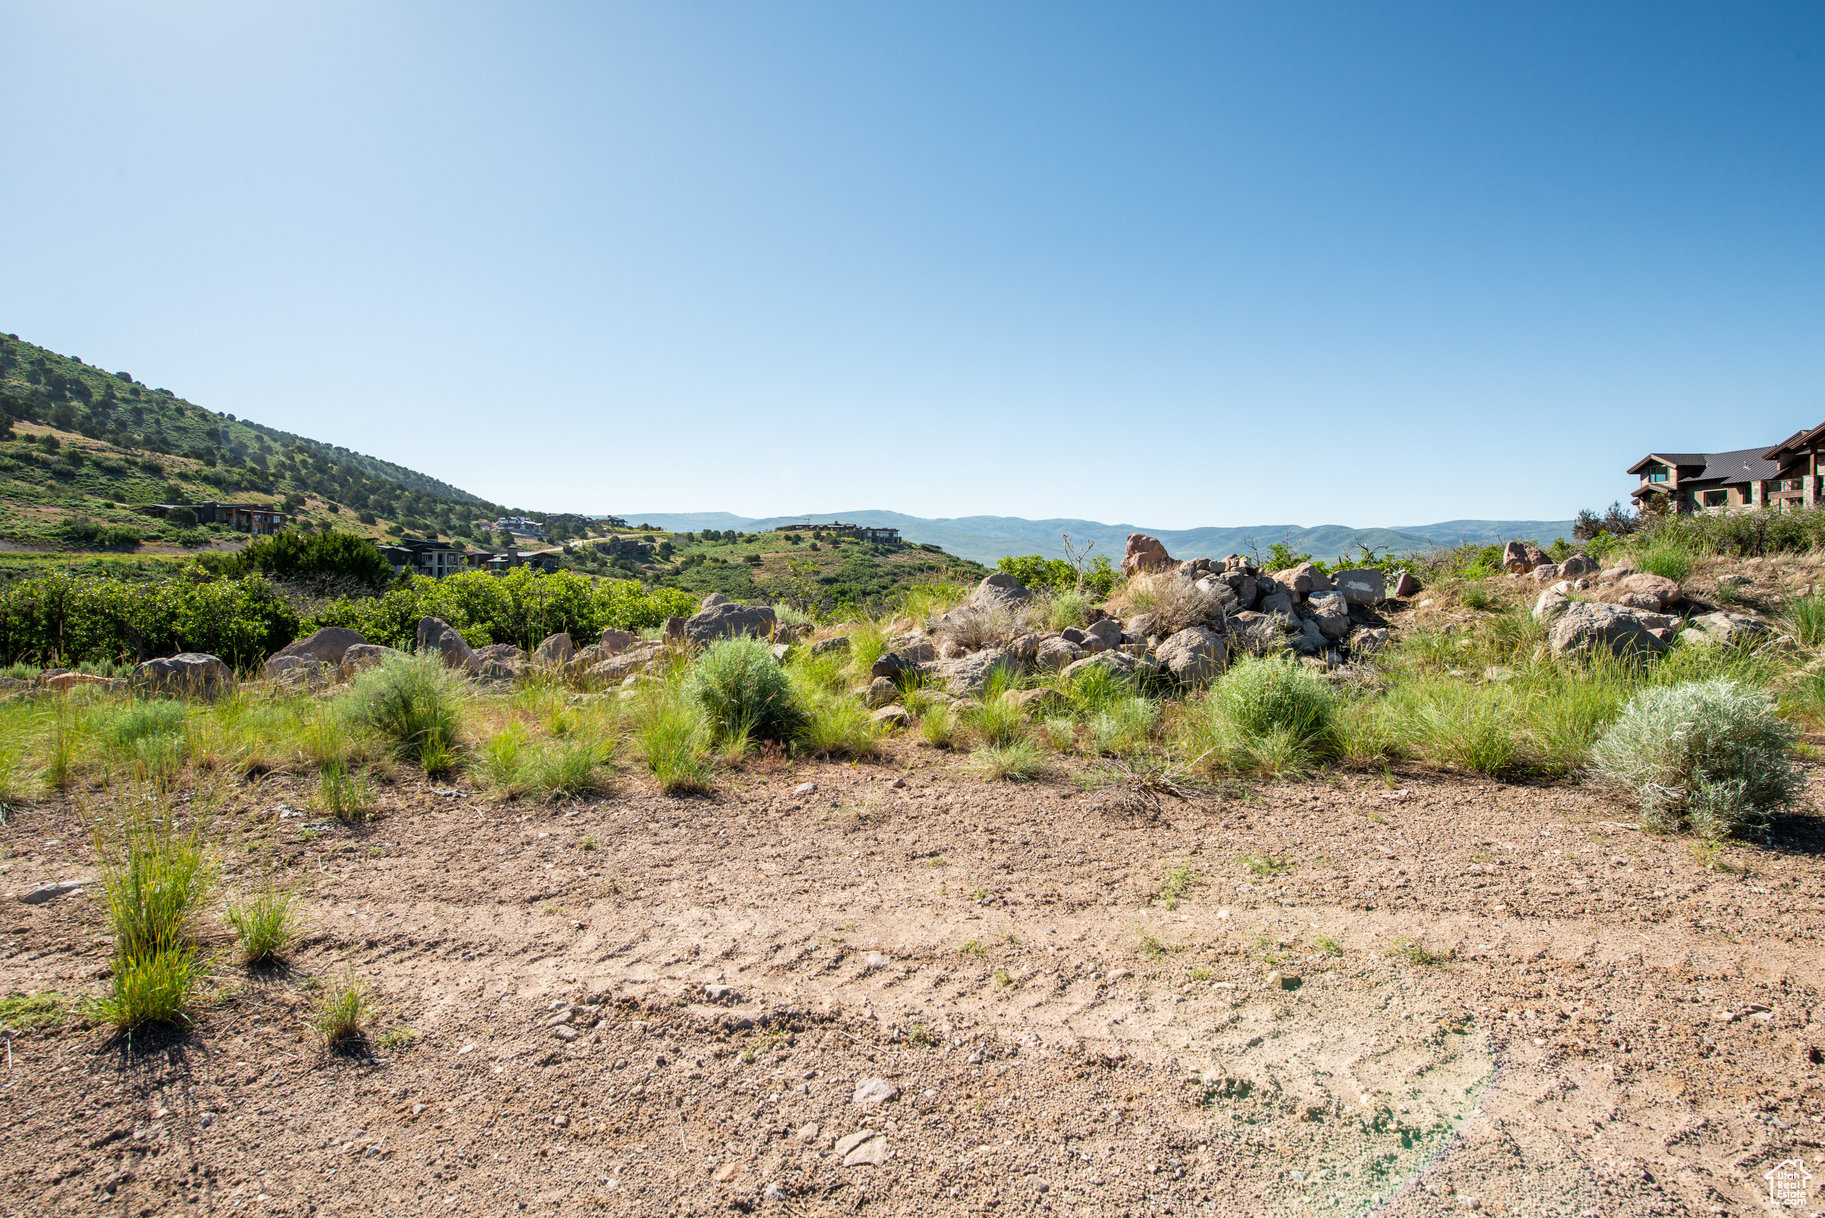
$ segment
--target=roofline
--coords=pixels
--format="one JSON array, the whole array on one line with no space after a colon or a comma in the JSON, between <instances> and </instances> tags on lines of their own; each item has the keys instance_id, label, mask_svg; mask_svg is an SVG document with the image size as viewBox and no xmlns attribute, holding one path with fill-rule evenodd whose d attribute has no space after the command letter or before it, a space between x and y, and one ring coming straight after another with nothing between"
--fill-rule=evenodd
<instances>
[{"instance_id":1,"label":"roofline","mask_svg":"<svg viewBox=\"0 0 1825 1218\"><path fill-rule=\"evenodd\" d=\"M1682 464L1688 467L1696 464L1702 469L1703 462L1694 463L1690 462L1684 463L1675 461L1666 455L1652 452L1625 471L1631 474L1639 474L1648 463L1657 461L1678 469Z\"/></svg>"},{"instance_id":2,"label":"roofline","mask_svg":"<svg viewBox=\"0 0 1825 1218\"><path fill-rule=\"evenodd\" d=\"M1801 446L1816 447L1825 435L1825 422L1810 429L1803 429L1763 454L1766 459L1776 459L1776 454L1796 450Z\"/></svg>"}]
</instances>

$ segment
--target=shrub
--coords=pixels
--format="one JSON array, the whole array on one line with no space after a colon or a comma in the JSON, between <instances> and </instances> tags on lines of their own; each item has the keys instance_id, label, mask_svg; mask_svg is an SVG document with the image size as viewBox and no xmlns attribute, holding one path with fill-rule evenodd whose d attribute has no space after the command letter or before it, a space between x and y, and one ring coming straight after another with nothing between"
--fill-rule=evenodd
<instances>
[{"instance_id":1,"label":"shrub","mask_svg":"<svg viewBox=\"0 0 1825 1218\"><path fill-rule=\"evenodd\" d=\"M225 914L225 920L235 935L242 959L248 965L275 960L296 934L295 896L291 893L270 885L243 901L230 903Z\"/></svg>"},{"instance_id":2,"label":"shrub","mask_svg":"<svg viewBox=\"0 0 1825 1218\"><path fill-rule=\"evenodd\" d=\"M1788 604L1787 613L1796 636L1807 648L1825 646L1825 594L1816 593L1797 598Z\"/></svg>"},{"instance_id":3,"label":"shrub","mask_svg":"<svg viewBox=\"0 0 1825 1218\"><path fill-rule=\"evenodd\" d=\"M389 658L387 662L359 675L348 694L354 719L379 733L403 756L431 769L433 762L447 757L455 742L459 725L458 682L435 656Z\"/></svg>"},{"instance_id":4,"label":"shrub","mask_svg":"<svg viewBox=\"0 0 1825 1218\"><path fill-rule=\"evenodd\" d=\"M1165 636L1206 623L1222 615L1216 596L1199 588L1192 579L1178 574L1166 575L1151 576L1152 606L1150 610L1151 624L1150 633Z\"/></svg>"},{"instance_id":5,"label":"shrub","mask_svg":"<svg viewBox=\"0 0 1825 1218\"><path fill-rule=\"evenodd\" d=\"M1211 690L1193 716L1193 747L1238 770L1263 773L1296 772L1335 752L1338 740L1336 696L1317 674L1285 658L1250 658L1235 662Z\"/></svg>"},{"instance_id":6,"label":"shrub","mask_svg":"<svg viewBox=\"0 0 1825 1218\"><path fill-rule=\"evenodd\" d=\"M239 552L213 560L223 574L236 578L257 572L317 595L343 594L384 589L393 578L392 566L371 540L354 534L333 531L309 534L290 528L270 537L256 538Z\"/></svg>"},{"instance_id":7,"label":"shrub","mask_svg":"<svg viewBox=\"0 0 1825 1218\"><path fill-rule=\"evenodd\" d=\"M1644 690L1635 695L1593 748L1592 771L1597 778L1631 795L1639 806L1644 826L1656 832L1691 831L1708 838L1753 834L1764 827L1768 813L1790 801L1800 787L1800 776L1788 755L1793 729L1775 716L1766 693L1720 678Z\"/></svg>"},{"instance_id":8,"label":"shrub","mask_svg":"<svg viewBox=\"0 0 1825 1218\"><path fill-rule=\"evenodd\" d=\"M190 651L210 652L237 666L255 663L297 637L298 616L262 578L217 580L183 577L141 582L56 573L20 580L0 591L0 663L27 662L44 665L145 658Z\"/></svg>"},{"instance_id":9,"label":"shrub","mask_svg":"<svg viewBox=\"0 0 1825 1218\"><path fill-rule=\"evenodd\" d=\"M1694 565L1694 556L1691 547L1678 537L1664 534L1656 535L1636 552L1636 565L1640 570L1682 583L1691 576Z\"/></svg>"},{"instance_id":10,"label":"shrub","mask_svg":"<svg viewBox=\"0 0 1825 1218\"><path fill-rule=\"evenodd\" d=\"M704 711L719 741L743 736L769 740L789 740L801 720L788 677L772 655L767 644L752 638L717 639L694 663L686 679L690 695Z\"/></svg>"}]
</instances>

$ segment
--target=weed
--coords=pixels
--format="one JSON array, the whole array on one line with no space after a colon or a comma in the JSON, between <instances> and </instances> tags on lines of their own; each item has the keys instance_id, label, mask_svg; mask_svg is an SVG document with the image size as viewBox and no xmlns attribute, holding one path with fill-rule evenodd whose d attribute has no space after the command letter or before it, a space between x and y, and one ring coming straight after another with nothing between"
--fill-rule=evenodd
<instances>
[{"instance_id":1,"label":"weed","mask_svg":"<svg viewBox=\"0 0 1825 1218\"><path fill-rule=\"evenodd\" d=\"M578 843L578 848L584 851L593 851L597 849L597 842L592 835L587 835Z\"/></svg>"},{"instance_id":2,"label":"weed","mask_svg":"<svg viewBox=\"0 0 1825 1218\"><path fill-rule=\"evenodd\" d=\"M907 1042L914 1047L927 1048L935 1046L938 1042L936 1034L924 1024L915 1022L907 1032Z\"/></svg>"},{"instance_id":3,"label":"weed","mask_svg":"<svg viewBox=\"0 0 1825 1218\"><path fill-rule=\"evenodd\" d=\"M1164 959L1168 949L1159 939L1149 933L1141 933L1138 937L1138 954L1149 961L1156 962Z\"/></svg>"},{"instance_id":4,"label":"weed","mask_svg":"<svg viewBox=\"0 0 1825 1218\"><path fill-rule=\"evenodd\" d=\"M872 755L876 749L874 728L867 709L854 698L820 691L801 697L802 710L796 733L796 743L805 753L821 757L836 756L860 758Z\"/></svg>"},{"instance_id":5,"label":"weed","mask_svg":"<svg viewBox=\"0 0 1825 1218\"><path fill-rule=\"evenodd\" d=\"M1319 935L1314 938L1314 944L1318 950L1327 955L1334 956L1339 956L1343 954L1343 949L1334 938L1324 935Z\"/></svg>"},{"instance_id":6,"label":"weed","mask_svg":"<svg viewBox=\"0 0 1825 1218\"><path fill-rule=\"evenodd\" d=\"M1004 697L996 697L966 708L960 717L964 725L983 747L1001 749L1027 740L1027 724L1024 716L1016 704Z\"/></svg>"},{"instance_id":7,"label":"weed","mask_svg":"<svg viewBox=\"0 0 1825 1218\"><path fill-rule=\"evenodd\" d=\"M1192 747L1201 754L1218 756L1234 769L1258 773L1301 772L1336 750L1337 742L1337 698L1317 674L1282 657L1260 659L1248 657L1231 666L1192 715Z\"/></svg>"},{"instance_id":8,"label":"weed","mask_svg":"<svg viewBox=\"0 0 1825 1218\"><path fill-rule=\"evenodd\" d=\"M920 735L927 744L937 748L949 749L954 746L958 733L958 726L954 712L948 705L935 705L926 710L919 720Z\"/></svg>"},{"instance_id":9,"label":"weed","mask_svg":"<svg viewBox=\"0 0 1825 1218\"><path fill-rule=\"evenodd\" d=\"M1156 896L1166 910L1176 910L1183 899L1194 889L1205 884L1206 880L1195 871L1189 859L1168 872L1166 880Z\"/></svg>"},{"instance_id":10,"label":"weed","mask_svg":"<svg viewBox=\"0 0 1825 1218\"><path fill-rule=\"evenodd\" d=\"M1392 954L1399 955L1414 965L1431 966L1443 964L1450 959L1450 953L1437 953L1418 941L1401 938L1395 940Z\"/></svg>"},{"instance_id":11,"label":"weed","mask_svg":"<svg viewBox=\"0 0 1825 1218\"><path fill-rule=\"evenodd\" d=\"M636 712L634 735L642 760L657 779L662 790L670 795L713 790L713 770L709 759L710 731L697 708L659 691L643 698Z\"/></svg>"},{"instance_id":12,"label":"weed","mask_svg":"<svg viewBox=\"0 0 1825 1218\"><path fill-rule=\"evenodd\" d=\"M296 934L295 894L270 885L243 901L229 903L224 919L235 934L242 961L251 964L275 960Z\"/></svg>"},{"instance_id":13,"label":"weed","mask_svg":"<svg viewBox=\"0 0 1825 1218\"><path fill-rule=\"evenodd\" d=\"M387 1030L376 1039L376 1046L383 1051L396 1052L408 1046L416 1039L417 1033L409 1028L401 1027Z\"/></svg>"},{"instance_id":14,"label":"weed","mask_svg":"<svg viewBox=\"0 0 1825 1218\"><path fill-rule=\"evenodd\" d=\"M458 681L436 656L396 657L359 675L346 696L354 719L382 735L406 759L418 761L430 773L450 768L459 727Z\"/></svg>"},{"instance_id":15,"label":"weed","mask_svg":"<svg viewBox=\"0 0 1825 1218\"><path fill-rule=\"evenodd\" d=\"M982 904L987 902L991 896L991 890L985 886L974 889L970 895L971 901L978 904Z\"/></svg>"},{"instance_id":16,"label":"weed","mask_svg":"<svg viewBox=\"0 0 1825 1218\"><path fill-rule=\"evenodd\" d=\"M1259 877L1268 877L1290 869L1295 865L1291 860L1263 854L1251 854L1245 856L1240 860L1245 869Z\"/></svg>"},{"instance_id":17,"label":"weed","mask_svg":"<svg viewBox=\"0 0 1825 1218\"><path fill-rule=\"evenodd\" d=\"M312 1022L313 1028L329 1047L343 1046L362 1038L369 1010L366 986L350 971L342 980L325 986Z\"/></svg>"},{"instance_id":18,"label":"weed","mask_svg":"<svg viewBox=\"0 0 1825 1218\"><path fill-rule=\"evenodd\" d=\"M991 972L994 983L997 988L1007 988L1015 984L1015 979L1004 967L997 967Z\"/></svg>"},{"instance_id":19,"label":"weed","mask_svg":"<svg viewBox=\"0 0 1825 1218\"><path fill-rule=\"evenodd\" d=\"M43 991L33 994L14 994L0 999L0 1032L12 1033L33 1029L51 1028L61 1025L71 1004L70 1000L63 995L53 991Z\"/></svg>"},{"instance_id":20,"label":"weed","mask_svg":"<svg viewBox=\"0 0 1825 1218\"><path fill-rule=\"evenodd\" d=\"M976 940L972 939L964 941L959 950L963 956L979 959L986 957L987 950L984 944Z\"/></svg>"},{"instance_id":21,"label":"weed","mask_svg":"<svg viewBox=\"0 0 1825 1218\"><path fill-rule=\"evenodd\" d=\"M1038 747L1028 740L1021 740L1002 746L986 746L971 753L966 768L985 781L1025 781L1037 778L1047 772L1047 762Z\"/></svg>"},{"instance_id":22,"label":"weed","mask_svg":"<svg viewBox=\"0 0 1825 1218\"><path fill-rule=\"evenodd\" d=\"M1215 974L1214 970L1207 966L1199 965L1187 969L1186 978L1189 982L1199 983L1207 982L1214 979Z\"/></svg>"},{"instance_id":23,"label":"weed","mask_svg":"<svg viewBox=\"0 0 1825 1218\"><path fill-rule=\"evenodd\" d=\"M939 854L928 856L925 860L924 865L929 868L937 868L949 866L949 860L944 856Z\"/></svg>"},{"instance_id":24,"label":"weed","mask_svg":"<svg viewBox=\"0 0 1825 1218\"><path fill-rule=\"evenodd\" d=\"M1825 594L1816 592L1793 600L1786 605L1786 614L1793 632L1801 643L1810 649L1825 646Z\"/></svg>"},{"instance_id":25,"label":"weed","mask_svg":"<svg viewBox=\"0 0 1825 1218\"><path fill-rule=\"evenodd\" d=\"M357 771L352 771L346 761L335 761L320 770L317 792L317 806L343 824L366 823L375 808L370 785L366 776Z\"/></svg>"}]
</instances>

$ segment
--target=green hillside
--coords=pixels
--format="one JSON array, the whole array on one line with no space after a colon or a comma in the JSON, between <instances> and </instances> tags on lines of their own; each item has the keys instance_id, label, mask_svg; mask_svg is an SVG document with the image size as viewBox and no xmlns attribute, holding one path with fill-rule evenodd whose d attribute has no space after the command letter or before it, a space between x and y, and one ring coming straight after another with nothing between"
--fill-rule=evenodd
<instances>
[{"instance_id":1,"label":"green hillside","mask_svg":"<svg viewBox=\"0 0 1825 1218\"><path fill-rule=\"evenodd\" d=\"M481 535L476 527L509 510L431 477L383 460L207 409L162 388L147 387L125 371L110 372L8 335L0 338L0 541L37 548L97 549L130 545L133 533L149 544L193 547L224 543L234 535L222 529L186 529L165 525L132 510L146 503L227 500L283 505L301 514L304 527L350 530L379 538L395 533L463 538Z\"/></svg>"}]
</instances>

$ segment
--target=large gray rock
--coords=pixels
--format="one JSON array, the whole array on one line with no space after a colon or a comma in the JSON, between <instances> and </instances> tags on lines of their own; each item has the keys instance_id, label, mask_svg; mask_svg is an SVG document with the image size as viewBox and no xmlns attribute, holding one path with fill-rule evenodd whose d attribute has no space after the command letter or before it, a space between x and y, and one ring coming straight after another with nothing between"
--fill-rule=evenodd
<instances>
[{"instance_id":1,"label":"large gray rock","mask_svg":"<svg viewBox=\"0 0 1825 1218\"><path fill-rule=\"evenodd\" d=\"M393 648L369 643L353 644L344 652L340 667L340 675L345 679L350 678L360 671L383 664L390 658L404 654Z\"/></svg>"},{"instance_id":2,"label":"large gray rock","mask_svg":"<svg viewBox=\"0 0 1825 1218\"><path fill-rule=\"evenodd\" d=\"M1386 575L1380 568L1364 568L1339 571L1333 577L1336 589L1348 603L1374 606L1386 599Z\"/></svg>"},{"instance_id":3,"label":"large gray rock","mask_svg":"<svg viewBox=\"0 0 1825 1218\"><path fill-rule=\"evenodd\" d=\"M235 682L233 670L219 658L210 653L186 653L145 661L138 665L131 681L132 687L138 691L210 699L233 689Z\"/></svg>"},{"instance_id":4,"label":"large gray rock","mask_svg":"<svg viewBox=\"0 0 1825 1218\"><path fill-rule=\"evenodd\" d=\"M1573 603L1564 593L1561 587L1557 586L1542 591L1532 611L1532 615L1536 620L1549 622L1556 621L1568 611Z\"/></svg>"},{"instance_id":5,"label":"large gray rock","mask_svg":"<svg viewBox=\"0 0 1825 1218\"><path fill-rule=\"evenodd\" d=\"M971 596L970 605L980 608L1008 607L1026 602L1034 596L1033 591L1020 583L1013 575L998 570L983 579Z\"/></svg>"},{"instance_id":6,"label":"large gray rock","mask_svg":"<svg viewBox=\"0 0 1825 1218\"><path fill-rule=\"evenodd\" d=\"M1223 637L1205 627L1192 627L1173 634L1156 649L1155 660L1168 671L1179 685L1188 687L1201 685L1215 678L1222 670L1227 658L1227 646Z\"/></svg>"},{"instance_id":7,"label":"large gray rock","mask_svg":"<svg viewBox=\"0 0 1825 1218\"><path fill-rule=\"evenodd\" d=\"M1388 628L1358 627L1352 631L1348 638L1349 649L1353 655L1361 657L1372 656L1387 646L1391 637L1391 632Z\"/></svg>"},{"instance_id":8,"label":"large gray rock","mask_svg":"<svg viewBox=\"0 0 1825 1218\"><path fill-rule=\"evenodd\" d=\"M876 676L866 688L863 694L864 703L871 708L882 708L896 702L901 692L895 681L886 676Z\"/></svg>"},{"instance_id":9,"label":"large gray rock","mask_svg":"<svg viewBox=\"0 0 1825 1218\"><path fill-rule=\"evenodd\" d=\"M542 666L562 666L574 658L577 650L568 632L558 632L542 640L535 649L532 658L535 663Z\"/></svg>"},{"instance_id":10,"label":"large gray rock","mask_svg":"<svg viewBox=\"0 0 1825 1218\"><path fill-rule=\"evenodd\" d=\"M901 674L918 672L923 661L915 659L898 652L888 651L878 657L871 667L869 674L871 678L898 678Z\"/></svg>"},{"instance_id":11,"label":"large gray rock","mask_svg":"<svg viewBox=\"0 0 1825 1218\"><path fill-rule=\"evenodd\" d=\"M1240 611L1244 606L1234 589L1219 575L1207 575L1196 581L1195 587L1211 600L1211 618L1221 618Z\"/></svg>"},{"instance_id":12,"label":"large gray rock","mask_svg":"<svg viewBox=\"0 0 1825 1218\"><path fill-rule=\"evenodd\" d=\"M1723 612L1714 612L1691 618L1686 627L1676 638L1682 644L1713 642L1735 645L1746 645L1764 641L1772 637L1773 633L1768 626L1750 616Z\"/></svg>"},{"instance_id":13,"label":"large gray rock","mask_svg":"<svg viewBox=\"0 0 1825 1218\"><path fill-rule=\"evenodd\" d=\"M1674 580L1644 572L1631 573L1617 581L1606 590L1606 598L1615 604L1657 612L1678 601L1683 595L1680 585Z\"/></svg>"},{"instance_id":14,"label":"large gray rock","mask_svg":"<svg viewBox=\"0 0 1825 1218\"><path fill-rule=\"evenodd\" d=\"M1153 659L1136 655L1124 650L1111 650L1087 657L1068 665L1063 671L1063 676L1068 679L1076 677L1093 668L1105 670L1122 677L1131 678L1153 675L1159 668Z\"/></svg>"},{"instance_id":15,"label":"large gray rock","mask_svg":"<svg viewBox=\"0 0 1825 1218\"><path fill-rule=\"evenodd\" d=\"M1010 679L1019 674L1019 662L1010 650L1003 648L988 648L961 658L941 663L937 669L951 692L958 696L980 696L987 688L995 673L1004 673Z\"/></svg>"},{"instance_id":16,"label":"large gray rock","mask_svg":"<svg viewBox=\"0 0 1825 1218\"><path fill-rule=\"evenodd\" d=\"M711 606L706 599L706 608L684 622L683 634L692 645L704 646L718 639L730 637L747 637L770 638L775 629L776 616L772 608L767 606L751 606L725 600Z\"/></svg>"},{"instance_id":17,"label":"large gray rock","mask_svg":"<svg viewBox=\"0 0 1825 1218\"><path fill-rule=\"evenodd\" d=\"M1610 604L1572 603L1553 626L1548 636L1549 647L1556 654L1603 650L1619 656L1657 654L1667 651L1667 644L1641 613L1627 607Z\"/></svg>"},{"instance_id":18,"label":"large gray rock","mask_svg":"<svg viewBox=\"0 0 1825 1218\"><path fill-rule=\"evenodd\" d=\"M341 664L349 647L368 642L363 635L352 629L331 626L320 628L306 638L294 641L278 651L268 660L268 677L276 675L271 669L272 662L283 658L294 657L307 657L333 667Z\"/></svg>"},{"instance_id":19,"label":"large gray rock","mask_svg":"<svg viewBox=\"0 0 1825 1218\"><path fill-rule=\"evenodd\" d=\"M1259 598L1259 612L1272 615L1276 614L1285 617L1293 615L1295 602L1293 593L1289 591L1277 591Z\"/></svg>"},{"instance_id":20,"label":"large gray rock","mask_svg":"<svg viewBox=\"0 0 1825 1218\"><path fill-rule=\"evenodd\" d=\"M1105 649L1120 646L1122 631L1121 622L1106 618L1095 622L1084 629L1086 636L1098 639L1103 643Z\"/></svg>"},{"instance_id":21,"label":"large gray rock","mask_svg":"<svg viewBox=\"0 0 1825 1218\"><path fill-rule=\"evenodd\" d=\"M472 651L464 669L471 675L486 679L515 679L525 672L527 665L527 656L523 650L511 644L492 644Z\"/></svg>"},{"instance_id":22,"label":"large gray rock","mask_svg":"<svg viewBox=\"0 0 1825 1218\"><path fill-rule=\"evenodd\" d=\"M639 641L639 636L632 632L611 627L607 627L603 629L596 645L600 648L599 654L605 657L621 653Z\"/></svg>"},{"instance_id":23,"label":"large gray rock","mask_svg":"<svg viewBox=\"0 0 1825 1218\"><path fill-rule=\"evenodd\" d=\"M1083 657L1085 651L1079 644L1062 637L1050 637L1041 641L1037 647L1032 661L1035 667L1047 671L1058 671Z\"/></svg>"},{"instance_id":24,"label":"large gray rock","mask_svg":"<svg viewBox=\"0 0 1825 1218\"><path fill-rule=\"evenodd\" d=\"M421 619L416 629L416 650L422 654L432 652L440 654L446 667L468 669L472 662L474 653L455 628L438 618L428 616Z\"/></svg>"},{"instance_id":25,"label":"large gray rock","mask_svg":"<svg viewBox=\"0 0 1825 1218\"><path fill-rule=\"evenodd\" d=\"M1309 618L1316 622L1320 631L1327 640L1339 641L1346 637L1350 629L1349 610L1348 603L1340 592L1320 592L1312 595L1308 600L1306 608Z\"/></svg>"},{"instance_id":26,"label":"large gray rock","mask_svg":"<svg viewBox=\"0 0 1825 1218\"><path fill-rule=\"evenodd\" d=\"M586 671L587 675L592 681L606 684L624 681L629 676L642 672L664 652L664 644L658 641L646 641L619 654L602 659L590 665Z\"/></svg>"},{"instance_id":27,"label":"large gray rock","mask_svg":"<svg viewBox=\"0 0 1825 1218\"><path fill-rule=\"evenodd\" d=\"M835 636L815 643L810 647L809 652L812 656L820 656L849 653L851 647L851 639L847 636Z\"/></svg>"},{"instance_id":28,"label":"large gray rock","mask_svg":"<svg viewBox=\"0 0 1825 1218\"><path fill-rule=\"evenodd\" d=\"M717 592L713 592L704 598L700 605L700 611L734 603L727 595Z\"/></svg>"}]
</instances>

